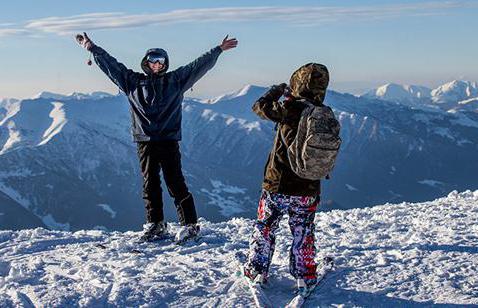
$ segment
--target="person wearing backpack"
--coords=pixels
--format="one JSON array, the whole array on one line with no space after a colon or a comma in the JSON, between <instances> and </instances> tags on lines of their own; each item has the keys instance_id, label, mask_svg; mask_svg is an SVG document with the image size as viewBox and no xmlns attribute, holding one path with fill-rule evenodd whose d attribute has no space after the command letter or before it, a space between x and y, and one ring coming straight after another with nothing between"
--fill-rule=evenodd
<instances>
[{"instance_id":1,"label":"person wearing backpack","mask_svg":"<svg viewBox=\"0 0 478 308\"><path fill-rule=\"evenodd\" d=\"M275 122L277 130L272 148L265 169L261 195L258 208L258 215L251 238L247 262L244 266L244 276L252 282L261 284L267 282L268 273L275 246L275 235L283 214L289 214L289 225L293 238L290 254L289 270L292 275L297 281L299 292L310 294L317 284L317 266L315 260L316 253L314 233L314 220L316 209L320 200L320 179L326 177L333 167L340 143L339 131L340 126L331 109L323 104L329 80L329 74L325 65L314 63L310 63L301 67L292 74L289 89L286 84L276 85L255 102L252 109L261 118ZM281 97L285 98L282 102L278 101Z\"/></svg>"},{"instance_id":2,"label":"person wearing backpack","mask_svg":"<svg viewBox=\"0 0 478 308\"><path fill-rule=\"evenodd\" d=\"M160 172L162 172L169 193L174 200L181 228L175 237L176 242L180 243L196 237L200 231L193 197L186 184L182 171L179 144L181 137L182 102L185 92L189 89L215 65L222 52L237 47L238 41L234 38L228 39L228 35L221 43L193 61L172 71L168 71L169 67L169 58L167 52L160 48L154 48L147 50L140 63L143 73L135 72L119 62L105 50L92 42L86 33L76 35L77 42L92 54L97 65L120 89L127 97L130 105L133 139L137 144L137 149L143 180L143 198L145 202L147 222L144 226L144 231L141 237L141 241L150 241L162 239L168 236L167 225L164 218ZM93 64L89 59L88 64Z\"/></svg>"}]
</instances>

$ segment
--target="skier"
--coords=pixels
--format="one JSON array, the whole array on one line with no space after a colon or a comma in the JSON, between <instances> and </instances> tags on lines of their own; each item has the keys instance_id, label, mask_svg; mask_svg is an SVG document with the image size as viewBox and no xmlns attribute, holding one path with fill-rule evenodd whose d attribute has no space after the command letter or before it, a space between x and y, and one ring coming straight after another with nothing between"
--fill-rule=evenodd
<instances>
[{"instance_id":1,"label":"skier","mask_svg":"<svg viewBox=\"0 0 478 308\"><path fill-rule=\"evenodd\" d=\"M261 118L275 122L278 128L272 148L265 169L262 192L259 202L257 219L255 223L250 243L248 259L243 269L244 276L251 282L259 285L267 282L268 275L275 244L275 234L282 216L287 213L289 217L289 226L294 239L291 246L289 265L290 272L297 281L299 293L308 296L317 284L317 266L314 259L316 255L314 232L314 222L315 212L320 199L320 179L312 180L300 177L292 170L287 147L291 144L298 133L298 127L303 111L306 107L322 106L329 81L329 74L327 69L323 64L309 63L296 70L290 80L290 89L285 83L274 86L253 104L253 111ZM282 96L286 97L283 102L278 102Z\"/></svg>"},{"instance_id":2,"label":"skier","mask_svg":"<svg viewBox=\"0 0 478 308\"><path fill-rule=\"evenodd\" d=\"M76 36L77 42L92 54L96 63L105 74L111 79L128 98L132 117L132 125L133 139L137 144L137 148L143 180L143 198L145 202L147 220L141 240L146 241L161 239L168 235L166 223L164 219L162 192L160 180L160 171L162 170L169 194L173 197L180 223L182 227L175 237L176 242L183 242L198 235L199 229L193 196L189 191L182 172L179 145L181 138L182 101L185 92L189 89L214 66L221 52L237 47L238 41L234 38L228 39L227 35L220 45L212 49L192 62L173 71L167 72L169 67L169 58L165 49L157 48L148 49L141 61L141 67L145 74L132 71L91 41L87 34L83 33Z\"/></svg>"}]
</instances>

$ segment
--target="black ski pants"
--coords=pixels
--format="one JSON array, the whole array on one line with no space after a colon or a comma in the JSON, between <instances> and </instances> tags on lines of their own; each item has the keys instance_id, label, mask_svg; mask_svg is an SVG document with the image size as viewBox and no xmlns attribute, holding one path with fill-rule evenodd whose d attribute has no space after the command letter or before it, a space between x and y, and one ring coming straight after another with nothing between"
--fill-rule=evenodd
<instances>
[{"instance_id":1,"label":"black ski pants","mask_svg":"<svg viewBox=\"0 0 478 308\"><path fill-rule=\"evenodd\" d=\"M177 210L179 221L182 225L197 223L197 217L193 197L189 191L182 172L181 161L181 156L179 148L179 143L176 141L151 141L147 142L137 142L138 152L143 180L143 198L145 201L146 213L148 222L159 222L164 220L162 192L160 176L161 169L169 192L174 201Z\"/></svg>"}]
</instances>

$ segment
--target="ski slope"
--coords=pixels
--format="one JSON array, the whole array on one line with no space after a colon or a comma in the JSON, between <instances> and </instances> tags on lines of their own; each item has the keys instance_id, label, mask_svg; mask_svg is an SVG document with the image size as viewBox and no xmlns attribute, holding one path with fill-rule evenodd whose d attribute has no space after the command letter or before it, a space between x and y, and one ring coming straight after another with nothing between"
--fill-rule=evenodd
<instances>
[{"instance_id":1,"label":"ski slope","mask_svg":"<svg viewBox=\"0 0 478 308\"><path fill-rule=\"evenodd\" d=\"M235 274L244 259L252 226L252 220L235 218L229 221L220 223L201 222L203 238L195 245L177 246L168 242L136 245L134 241L140 234L133 232L110 232L91 230L73 232L49 231L41 228L21 231L0 231L0 307L71 307L80 306L103 307L117 306L144 307L251 307L253 303L247 287ZM478 305L478 190L459 193L455 191L443 198L428 202L389 204L362 209L321 213L316 218L318 257L333 256L337 269L327 277L321 287L309 300L308 306L409 307L442 304ZM285 220L277 239L276 252L273 259L270 287L265 292L276 307L283 306L292 298L294 283L287 271L289 235ZM132 253L133 248L139 249L140 253ZM177 225L173 224L172 231L177 230ZM102 244L107 248L100 248L97 244Z\"/></svg>"}]
</instances>

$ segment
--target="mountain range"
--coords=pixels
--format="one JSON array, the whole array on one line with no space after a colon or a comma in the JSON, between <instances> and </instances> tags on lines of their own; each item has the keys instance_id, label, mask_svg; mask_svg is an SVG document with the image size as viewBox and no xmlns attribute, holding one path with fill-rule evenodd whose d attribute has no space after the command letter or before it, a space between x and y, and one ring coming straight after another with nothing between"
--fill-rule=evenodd
<instances>
[{"instance_id":1,"label":"mountain range","mask_svg":"<svg viewBox=\"0 0 478 308\"><path fill-rule=\"evenodd\" d=\"M423 86L409 85L404 85L389 83L365 93L362 97L385 100L415 106L435 107L446 111L461 110L476 111L478 108L478 84L475 82L459 80L454 80L432 89Z\"/></svg>"},{"instance_id":2,"label":"mountain range","mask_svg":"<svg viewBox=\"0 0 478 308\"><path fill-rule=\"evenodd\" d=\"M39 226L62 230L95 229L119 230L138 229L144 221L144 210L141 195L141 181L135 144L130 135L130 118L127 99L123 96L99 92L89 94L75 93L68 95L43 92L33 98L20 100L6 99L0 101L0 229L19 229ZM478 115L476 82L454 81L432 90L418 86L386 85L360 96L328 91L326 101L333 109L341 124L342 148L332 178L322 183L321 210L359 208L388 202L419 201L434 199L454 190L477 189ZM210 99L187 98L183 103L183 138L181 145L185 175L197 202L199 214L212 221L221 221L233 216L254 217L265 164L275 132L273 123L260 120L251 110L252 103L268 88L249 85L237 91ZM166 218L175 220L175 209L166 193Z\"/></svg>"}]
</instances>

